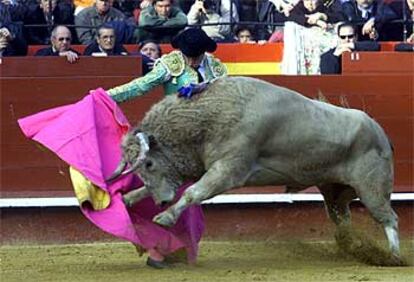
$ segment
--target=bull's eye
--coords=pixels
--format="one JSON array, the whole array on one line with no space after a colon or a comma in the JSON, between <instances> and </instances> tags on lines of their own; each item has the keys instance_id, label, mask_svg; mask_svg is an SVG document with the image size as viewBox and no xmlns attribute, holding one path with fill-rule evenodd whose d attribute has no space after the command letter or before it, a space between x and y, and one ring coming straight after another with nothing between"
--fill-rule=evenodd
<instances>
[{"instance_id":1,"label":"bull's eye","mask_svg":"<svg viewBox=\"0 0 414 282\"><path fill-rule=\"evenodd\" d=\"M147 169L151 169L153 166L153 162L149 160L145 162L145 168Z\"/></svg>"}]
</instances>

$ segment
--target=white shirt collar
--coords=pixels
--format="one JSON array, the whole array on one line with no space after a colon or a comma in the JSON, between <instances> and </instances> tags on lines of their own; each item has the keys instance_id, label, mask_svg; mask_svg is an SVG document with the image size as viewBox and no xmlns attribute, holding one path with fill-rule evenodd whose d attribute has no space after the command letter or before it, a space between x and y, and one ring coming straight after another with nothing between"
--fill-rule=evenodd
<instances>
[{"instance_id":1,"label":"white shirt collar","mask_svg":"<svg viewBox=\"0 0 414 282\"><path fill-rule=\"evenodd\" d=\"M373 5L372 5L368 8L364 8L357 5L358 10L361 11L361 15L363 19L364 17L364 19L368 17L368 13L371 13L372 15Z\"/></svg>"}]
</instances>

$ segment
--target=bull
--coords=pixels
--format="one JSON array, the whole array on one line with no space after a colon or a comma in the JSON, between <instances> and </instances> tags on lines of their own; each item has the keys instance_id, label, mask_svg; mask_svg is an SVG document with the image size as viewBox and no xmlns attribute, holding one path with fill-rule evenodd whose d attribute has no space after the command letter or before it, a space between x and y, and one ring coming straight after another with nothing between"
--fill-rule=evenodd
<instances>
[{"instance_id":1,"label":"bull","mask_svg":"<svg viewBox=\"0 0 414 282\"><path fill-rule=\"evenodd\" d=\"M350 201L358 197L376 221L383 225L392 254L399 257L398 219L390 204L390 198L393 186L393 149L381 126L361 110L343 108L320 101L310 99L294 91L253 78L243 77L225 77L212 82L205 91L189 99L168 96L151 108L139 126L124 136L122 143L122 159L111 179L123 174L134 172L140 176L146 186L124 195L125 204L131 205L145 197L151 196L158 205L167 205L175 200L177 189L184 183L190 181L194 182L175 203L153 218L153 222L166 227L174 225L180 215L186 208L234 188L246 186L282 185L287 187L289 192L296 192L316 185L323 196L328 215L337 226L350 224Z\"/></svg>"}]
</instances>

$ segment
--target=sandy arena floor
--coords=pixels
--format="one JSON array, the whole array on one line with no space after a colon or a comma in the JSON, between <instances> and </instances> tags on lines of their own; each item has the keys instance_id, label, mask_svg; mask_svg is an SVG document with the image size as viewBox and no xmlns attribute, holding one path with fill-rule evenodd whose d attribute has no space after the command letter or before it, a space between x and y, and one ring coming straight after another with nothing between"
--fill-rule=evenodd
<instances>
[{"instance_id":1,"label":"sandy arena floor","mask_svg":"<svg viewBox=\"0 0 414 282\"><path fill-rule=\"evenodd\" d=\"M393 282L414 281L414 267L379 267L367 265L357 261L340 250L333 241L325 242L295 241L261 241L257 242L247 241L205 241L201 243L199 259L195 266L189 266L183 263L176 263L171 269L155 270L145 266L146 256L138 257L134 247L127 243L102 243L77 245L15 246L0 246L1 264L0 280L5 282L22 281L105 281L109 282L114 281L190 281L293 281L297 282L310 281L320 282L327 281L376 281ZM402 253L410 262L414 261L414 241L403 241L402 246Z\"/></svg>"}]
</instances>

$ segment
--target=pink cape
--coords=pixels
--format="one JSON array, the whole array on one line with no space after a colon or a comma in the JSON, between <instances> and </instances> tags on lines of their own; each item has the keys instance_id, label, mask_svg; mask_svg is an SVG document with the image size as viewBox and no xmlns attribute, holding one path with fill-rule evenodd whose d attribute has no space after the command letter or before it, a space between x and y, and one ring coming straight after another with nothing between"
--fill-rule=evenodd
<instances>
[{"instance_id":1,"label":"pink cape","mask_svg":"<svg viewBox=\"0 0 414 282\"><path fill-rule=\"evenodd\" d=\"M195 261L198 249L198 245L204 229L203 216L201 206L194 206L185 210L174 227L166 229L151 222L153 217L162 210L155 205L151 198L144 199L131 208L127 209L122 200L122 194L132 189L143 185L142 181L132 174L107 184L104 179L108 178L116 167L121 158L120 142L122 135L126 133L130 126L122 111L102 88L92 91L82 100L74 104L55 108L38 113L18 120L20 127L26 136L44 145L60 157L64 161L78 170L93 183L109 193L111 200L109 207L103 210L96 211L87 205L80 206L83 214L93 223L101 229L115 236L141 246L146 249L155 248L164 255L169 254L184 247L187 252L187 257L190 263Z\"/></svg>"}]
</instances>

